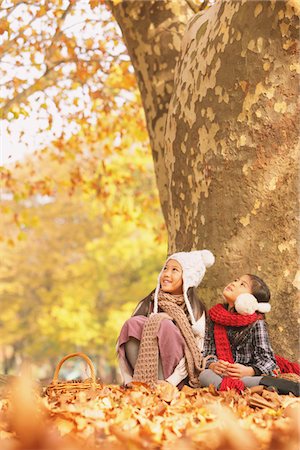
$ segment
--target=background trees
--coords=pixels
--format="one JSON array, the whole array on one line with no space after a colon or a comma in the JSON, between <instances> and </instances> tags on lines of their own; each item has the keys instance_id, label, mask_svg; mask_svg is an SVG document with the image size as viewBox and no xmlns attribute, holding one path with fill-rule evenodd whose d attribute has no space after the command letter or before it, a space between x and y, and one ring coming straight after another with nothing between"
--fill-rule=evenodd
<instances>
[{"instance_id":1,"label":"background trees","mask_svg":"<svg viewBox=\"0 0 300 450\"><path fill-rule=\"evenodd\" d=\"M41 4L42 11L32 2L7 3L7 29L3 31L3 45L7 46L7 54L3 53L3 60L23 69L24 60L30 55L30 61L39 56L41 62L55 45L65 55L63 26L71 40L66 45L75 49L73 67L67 56L60 61L50 77L42 61L40 69L43 73L34 73L34 63L29 71L31 79L27 80L14 91L16 73L11 70L5 71L7 64L2 65L3 79L7 81L3 94L3 127L14 134L10 141L16 140L16 123L25 128L18 138L32 146L37 142L29 137L31 130L26 127L41 123L41 128L36 130L38 140L50 143L19 161L2 166L0 246L2 264L0 276L1 330L1 371L11 372L24 357L34 360L38 368L37 376L49 376L59 357L75 350L85 351L98 362L98 373L104 380L112 381L116 364L115 343L120 326L130 314L139 299L148 294L156 283L157 275L166 252L166 236L155 185L153 168L141 105L129 59L119 37L110 33L117 28L108 12L98 5L96 9L103 13L100 34L90 30L94 42L110 49L112 56L88 51L93 42L84 40L87 47L79 52L77 47L94 19L86 17L88 10L86 2L74 2L69 9L66 1ZM99 80L90 74L91 54L99 58L99 67L103 64L107 71L98 70ZM16 159L14 147L8 148L9 135L4 150L6 160ZM83 65L87 67L86 79L77 80ZM18 25L18 16L24 26L24 30L12 31ZM20 33L32 38L20 42ZM30 23L25 27L24 18L31 16ZM38 24L41 19L48 27L40 28ZM54 32L57 38L49 40Z\"/></svg>"},{"instance_id":2,"label":"background trees","mask_svg":"<svg viewBox=\"0 0 300 450\"><path fill-rule=\"evenodd\" d=\"M51 157L53 149L46 151L38 158L30 158L14 166L11 191L6 188L6 201L1 205L8 210L0 230L3 241L0 248L2 261L0 279L2 367L7 372L23 357L31 358L40 365L46 361L55 364L59 356L77 350L85 351L99 359L99 372L103 379L111 380L110 371L116 366L115 343L121 325L131 313L139 299L146 295L155 286L157 274L166 251L165 242L166 238L155 187L151 157L148 150L146 133L142 126L131 131L126 114L123 119L116 118L115 128L128 126L128 136L122 147L122 157L116 153L98 163L103 172L100 184L94 185L97 178L97 167L82 156L76 163L66 157L63 165ZM39 179L49 181L50 191L42 194L35 182L33 173L38 174ZM72 173L80 162L80 180L73 180ZM81 139L82 150L88 154L90 141ZM72 140L63 144L74 149ZM134 113L142 113L134 102ZM16 217L17 224L12 224L11 217ZM44 376L47 372L39 371L38 376ZM19 202L14 201L13 196L19 196ZM113 133L107 141L115 139ZM110 127L114 123L111 116ZM137 165L133 169L133 159Z\"/></svg>"}]
</instances>

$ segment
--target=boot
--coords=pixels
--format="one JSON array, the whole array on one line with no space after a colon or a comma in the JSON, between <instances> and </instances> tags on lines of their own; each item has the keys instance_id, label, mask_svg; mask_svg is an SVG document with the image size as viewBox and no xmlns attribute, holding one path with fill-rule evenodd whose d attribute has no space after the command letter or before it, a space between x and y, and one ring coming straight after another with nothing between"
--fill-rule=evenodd
<instances>
[{"instance_id":1,"label":"boot","mask_svg":"<svg viewBox=\"0 0 300 450\"><path fill-rule=\"evenodd\" d=\"M277 378L273 376L263 376L259 383L259 384L264 386L268 388L271 387L271 388L275 388L278 393L278 394L282 394L287 395L291 392L294 396L299 397L300 395L300 383L293 381L281 378Z\"/></svg>"}]
</instances>

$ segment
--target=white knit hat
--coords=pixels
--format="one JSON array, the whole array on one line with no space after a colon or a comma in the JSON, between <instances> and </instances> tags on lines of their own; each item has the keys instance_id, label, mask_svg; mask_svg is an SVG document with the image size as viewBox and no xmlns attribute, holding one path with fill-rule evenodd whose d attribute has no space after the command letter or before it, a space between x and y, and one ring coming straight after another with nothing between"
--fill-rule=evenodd
<instances>
[{"instance_id":1,"label":"white knit hat","mask_svg":"<svg viewBox=\"0 0 300 450\"><path fill-rule=\"evenodd\" d=\"M266 313L270 312L271 308L271 307L270 303L266 302L258 302L255 296L249 293L243 293L238 296L234 304L234 306L237 312L242 315L249 315L253 314L257 311L262 313Z\"/></svg>"},{"instance_id":2,"label":"white knit hat","mask_svg":"<svg viewBox=\"0 0 300 450\"><path fill-rule=\"evenodd\" d=\"M187 309L189 313L193 327L196 323L196 322L190 302L187 295L188 288L193 287L197 287L201 282L205 274L206 268L211 267L215 261L214 255L208 250L199 250L201 251L181 252L175 253L169 256L165 264L172 259L177 261L181 266L183 273L182 277L183 279L183 294ZM154 313L158 313L158 293L160 289L160 279L165 267L165 265L164 266L159 275L158 282L154 295ZM197 335L197 330L193 330Z\"/></svg>"}]
</instances>

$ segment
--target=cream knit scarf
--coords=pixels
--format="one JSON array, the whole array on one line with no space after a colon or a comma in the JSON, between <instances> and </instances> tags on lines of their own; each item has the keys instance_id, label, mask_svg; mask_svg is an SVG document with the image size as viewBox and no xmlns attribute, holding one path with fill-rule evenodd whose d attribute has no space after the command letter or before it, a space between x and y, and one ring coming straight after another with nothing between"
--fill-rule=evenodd
<instances>
[{"instance_id":1,"label":"cream knit scarf","mask_svg":"<svg viewBox=\"0 0 300 450\"><path fill-rule=\"evenodd\" d=\"M161 321L167 318L173 320L183 336L185 343L185 353L186 363L189 379L189 384L194 387L199 387L200 385L198 378L201 371L204 370L202 356L196 341L186 314L184 310L185 306L183 295L173 295L159 291L158 302L159 307L165 314L152 314L145 323L139 349L139 353L136 364L134 369L133 380L144 382L153 386L157 383L158 377L158 362L159 352L157 339L157 335Z\"/></svg>"}]
</instances>

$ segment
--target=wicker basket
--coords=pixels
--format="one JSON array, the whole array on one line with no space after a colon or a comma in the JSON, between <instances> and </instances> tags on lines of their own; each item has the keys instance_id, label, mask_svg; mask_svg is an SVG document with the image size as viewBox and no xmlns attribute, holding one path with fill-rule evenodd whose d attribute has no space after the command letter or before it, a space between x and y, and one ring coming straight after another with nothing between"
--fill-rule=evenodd
<instances>
[{"instance_id":1,"label":"wicker basket","mask_svg":"<svg viewBox=\"0 0 300 450\"><path fill-rule=\"evenodd\" d=\"M103 388L102 384L98 383L96 379L95 370L92 362L88 356L80 352L69 354L62 358L57 365L54 373L53 380L47 388L45 393L49 396L57 396L65 393L69 394L73 394L84 391L95 391ZM89 367L91 373L91 377L84 380L80 380L62 381L58 380L59 372L64 362L69 359L75 357L80 357L85 360Z\"/></svg>"}]
</instances>

